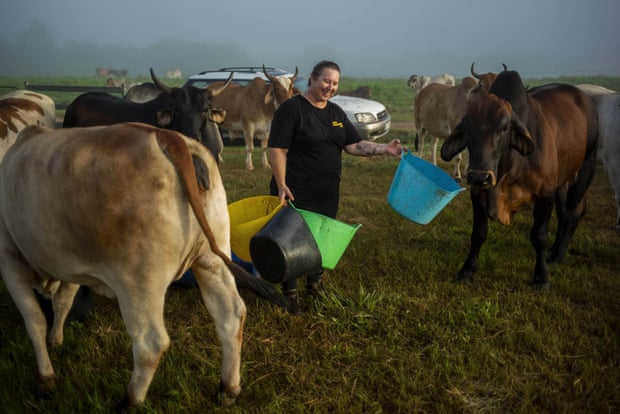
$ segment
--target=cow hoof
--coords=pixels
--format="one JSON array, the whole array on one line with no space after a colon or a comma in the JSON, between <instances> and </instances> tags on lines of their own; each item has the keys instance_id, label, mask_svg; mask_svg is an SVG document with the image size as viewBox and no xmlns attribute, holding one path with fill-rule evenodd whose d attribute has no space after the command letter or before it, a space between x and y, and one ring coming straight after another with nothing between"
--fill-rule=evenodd
<instances>
[{"instance_id":1,"label":"cow hoof","mask_svg":"<svg viewBox=\"0 0 620 414\"><path fill-rule=\"evenodd\" d=\"M550 288L550 284L548 280L540 278L536 278L532 281L532 285L534 289L539 290L546 290Z\"/></svg>"},{"instance_id":2,"label":"cow hoof","mask_svg":"<svg viewBox=\"0 0 620 414\"><path fill-rule=\"evenodd\" d=\"M546 262L548 263L546 264L555 264L560 263L564 260L564 256L566 255L554 254L552 253L548 258Z\"/></svg>"},{"instance_id":3,"label":"cow hoof","mask_svg":"<svg viewBox=\"0 0 620 414\"><path fill-rule=\"evenodd\" d=\"M459 272L455 280L459 283L473 283L473 273L467 272Z\"/></svg>"},{"instance_id":4,"label":"cow hoof","mask_svg":"<svg viewBox=\"0 0 620 414\"><path fill-rule=\"evenodd\" d=\"M46 377L38 376L37 381L37 396L44 399L49 398L54 392L56 387L55 376L50 376Z\"/></svg>"},{"instance_id":5,"label":"cow hoof","mask_svg":"<svg viewBox=\"0 0 620 414\"><path fill-rule=\"evenodd\" d=\"M241 389L242 388L238 387L237 391L232 391L226 388L222 382L220 385L217 395L217 400L219 404L225 407L231 406L235 403L236 399L240 393Z\"/></svg>"},{"instance_id":6,"label":"cow hoof","mask_svg":"<svg viewBox=\"0 0 620 414\"><path fill-rule=\"evenodd\" d=\"M125 394L122 400L117 403L114 408L114 412L119 413L128 413L139 412L143 407L143 403L133 403L127 394Z\"/></svg>"}]
</instances>

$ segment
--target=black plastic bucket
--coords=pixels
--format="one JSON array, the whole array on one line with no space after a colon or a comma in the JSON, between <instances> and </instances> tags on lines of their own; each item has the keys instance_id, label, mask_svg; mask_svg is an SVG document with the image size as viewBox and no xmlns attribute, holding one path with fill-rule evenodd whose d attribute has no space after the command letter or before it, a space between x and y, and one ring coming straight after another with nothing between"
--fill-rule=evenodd
<instances>
[{"instance_id":1,"label":"black plastic bucket","mask_svg":"<svg viewBox=\"0 0 620 414\"><path fill-rule=\"evenodd\" d=\"M321 254L312 234L301 214L292 207L287 205L280 209L276 215L260 230L250 239L250 252L253 264L261 277L273 283L277 283L296 278L306 274L315 273L321 270Z\"/></svg>"}]
</instances>

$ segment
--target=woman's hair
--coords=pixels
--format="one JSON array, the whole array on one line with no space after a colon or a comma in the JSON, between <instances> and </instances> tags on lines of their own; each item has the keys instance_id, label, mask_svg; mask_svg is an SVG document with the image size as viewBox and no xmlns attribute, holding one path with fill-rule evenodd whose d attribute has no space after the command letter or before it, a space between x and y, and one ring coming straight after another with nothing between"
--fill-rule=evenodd
<instances>
[{"instance_id":1,"label":"woman's hair","mask_svg":"<svg viewBox=\"0 0 620 414\"><path fill-rule=\"evenodd\" d=\"M310 86L311 79L316 79L320 76L324 69L328 68L331 69L338 71L340 74L340 69L338 65L334 61L323 60L321 61L315 65L308 80L308 86Z\"/></svg>"}]
</instances>

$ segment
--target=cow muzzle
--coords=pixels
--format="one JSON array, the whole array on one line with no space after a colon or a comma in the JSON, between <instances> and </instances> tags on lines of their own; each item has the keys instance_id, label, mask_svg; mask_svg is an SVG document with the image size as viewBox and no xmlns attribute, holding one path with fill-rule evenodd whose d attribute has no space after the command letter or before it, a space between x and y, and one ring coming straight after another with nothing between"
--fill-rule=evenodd
<instances>
[{"instance_id":1,"label":"cow muzzle","mask_svg":"<svg viewBox=\"0 0 620 414\"><path fill-rule=\"evenodd\" d=\"M485 188L491 187L496 185L496 174L491 170L468 170L467 176L467 180L470 185L476 185Z\"/></svg>"}]
</instances>

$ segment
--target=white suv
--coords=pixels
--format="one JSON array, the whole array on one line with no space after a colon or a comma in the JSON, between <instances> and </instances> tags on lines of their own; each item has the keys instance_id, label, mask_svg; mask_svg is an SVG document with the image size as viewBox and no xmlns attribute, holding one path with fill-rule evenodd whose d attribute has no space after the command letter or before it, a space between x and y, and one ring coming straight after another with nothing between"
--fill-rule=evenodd
<instances>
[{"instance_id":1,"label":"white suv","mask_svg":"<svg viewBox=\"0 0 620 414\"><path fill-rule=\"evenodd\" d=\"M384 105L379 102L367 99L337 95L330 100L342 108L363 139L374 140L385 135L390 131L391 117ZM200 88L206 88L210 83L227 80L231 72L234 72L232 82L242 85L246 85L256 77L260 77L266 81L269 81L263 72L263 66L249 67L228 67L210 71L204 71L190 76L183 86L194 86ZM273 67L264 67L271 76L285 76L292 77L294 73ZM306 79L298 76L295 82L296 88L301 91L305 90L307 83Z\"/></svg>"}]
</instances>

